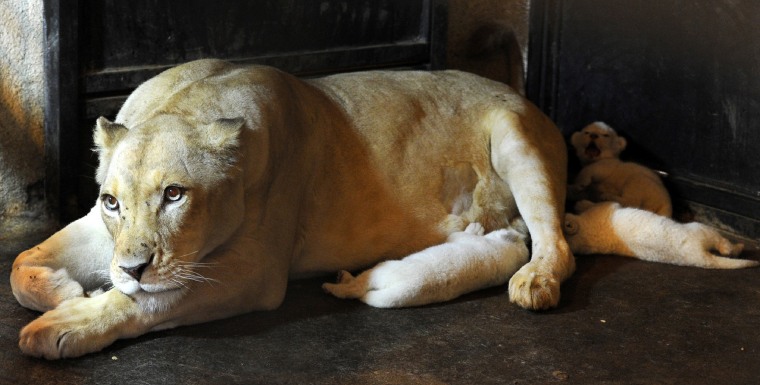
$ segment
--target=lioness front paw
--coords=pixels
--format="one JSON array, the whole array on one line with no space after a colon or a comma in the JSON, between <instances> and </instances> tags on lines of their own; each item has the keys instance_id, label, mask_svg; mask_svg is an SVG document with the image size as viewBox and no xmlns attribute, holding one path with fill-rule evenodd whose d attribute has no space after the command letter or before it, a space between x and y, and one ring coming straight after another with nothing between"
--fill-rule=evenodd
<instances>
[{"instance_id":1,"label":"lioness front paw","mask_svg":"<svg viewBox=\"0 0 760 385\"><path fill-rule=\"evenodd\" d=\"M57 308L47 312L23 328L20 333L19 346L24 354L49 359L55 359L73 357L100 350L116 340L116 333L109 328L109 320L99 311L99 306L92 306L95 299L83 298L76 298L64 302Z\"/></svg>"},{"instance_id":2,"label":"lioness front paw","mask_svg":"<svg viewBox=\"0 0 760 385\"><path fill-rule=\"evenodd\" d=\"M117 290L111 290L93 298L76 298L65 301L56 308L47 312L23 328L20 333L19 346L24 354L51 359L74 357L101 350L123 336L136 336L144 333L150 329L150 325L142 322L140 310L132 299Z\"/></svg>"},{"instance_id":3,"label":"lioness front paw","mask_svg":"<svg viewBox=\"0 0 760 385\"><path fill-rule=\"evenodd\" d=\"M560 297L560 281L552 274L540 271L533 262L527 264L512 276L509 283L509 291L510 301L525 309L534 310L542 310L554 307L558 304Z\"/></svg>"}]
</instances>

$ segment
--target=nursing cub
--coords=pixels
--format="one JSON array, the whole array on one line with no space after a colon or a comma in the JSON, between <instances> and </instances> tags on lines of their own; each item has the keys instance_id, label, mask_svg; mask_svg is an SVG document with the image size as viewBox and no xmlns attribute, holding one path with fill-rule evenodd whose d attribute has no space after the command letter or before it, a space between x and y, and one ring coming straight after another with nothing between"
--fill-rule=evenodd
<instances>
[{"instance_id":1,"label":"nursing cub","mask_svg":"<svg viewBox=\"0 0 760 385\"><path fill-rule=\"evenodd\" d=\"M472 223L463 231L450 234L446 242L426 249L399 260L385 261L355 277L346 271L340 271L337 284L327 283L322 286L325 291L340 298L355 298L372 306L381 308L418 306L450 300L472 291L503 284L523 265L528 262L528 250L525 244L525 236L514 229L499 229L484 235L484 228L478 223Z\"/></svg>"}]
</instances>

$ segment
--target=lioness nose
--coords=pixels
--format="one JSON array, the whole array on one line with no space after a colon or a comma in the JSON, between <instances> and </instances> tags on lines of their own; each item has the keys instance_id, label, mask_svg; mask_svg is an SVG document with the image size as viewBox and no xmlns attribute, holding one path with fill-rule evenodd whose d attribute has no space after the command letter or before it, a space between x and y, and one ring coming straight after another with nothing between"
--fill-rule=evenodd
<instances>
[{"instance_id":1,"label":"lioness nose","mask_svg":"<svg viewBox=\"0 0 760 385\"><path fill-rule=\"evenodd\" d=\"M139 282L142 275L144 271L148 264L149 263L144 263L132 267L120 266L121 269L129 275Z\"/></svg>"}]
</instances>

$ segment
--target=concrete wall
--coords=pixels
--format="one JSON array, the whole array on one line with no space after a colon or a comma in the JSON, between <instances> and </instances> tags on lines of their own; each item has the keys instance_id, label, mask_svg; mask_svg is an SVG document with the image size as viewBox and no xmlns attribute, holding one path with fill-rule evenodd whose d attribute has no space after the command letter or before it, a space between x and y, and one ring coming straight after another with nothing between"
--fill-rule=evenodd
<instances>
[{"instance_id":1,"label":"concrete wall","mask_svg":"<svg viewBox=\"0 0 760 385\"><path fill-rule=\"evenodd\" d=\"M7 226L17 220L36 221L45 219L44 184L44 141L43 118L44 85L43 12L41 0L0 0L0 77L0 232L0 239L9 232Z\"/></svg>"}]
</instances>

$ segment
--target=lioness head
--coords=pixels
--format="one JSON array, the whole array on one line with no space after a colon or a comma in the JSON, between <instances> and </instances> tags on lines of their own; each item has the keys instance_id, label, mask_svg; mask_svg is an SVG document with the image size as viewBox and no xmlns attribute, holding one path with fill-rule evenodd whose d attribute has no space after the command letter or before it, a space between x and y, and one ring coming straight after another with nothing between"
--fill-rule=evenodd
<instances>
[{"instance_id":1,"label":"lioness head","mask_svg":"<svg viewBox=\"0 0 760 385\"><path fill-rule=\"evenodd\" d=\"M115 247L110 268L110 276L115 287L126 294L133 295L164 293L168 295L181 294L189 281L203 279L198 262L208 253L228 239L243 220L243 186L237 165L240 135L244 125L243 119L218 120L209 124L196 124L174 115L160 115L134 127L126 127L103 118L98 119L94 139L100 162L96 177L101 187L99 201L103 219L114 240Z\"/></svg>"},{"instance_id":2,"label":"lioness head","mask_svg":"<svg viewBox=\"0 0 760 385\"><path fill-rule=\"evenodd\" d=\"M602 122L595 122L585 127L580 131L573 134L571 138L571 142L579 159L584 164L592 163L600 159L617 158L627 145L626 139L618 136L614 129Z\"/></svg>"}]
</instances>

